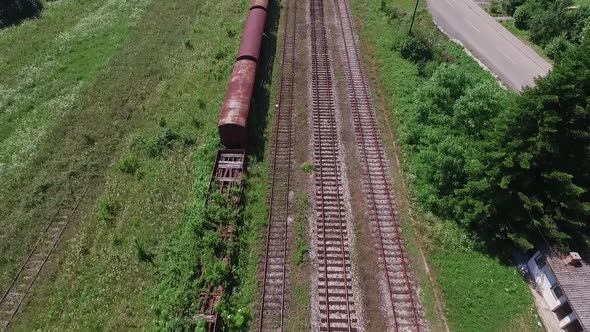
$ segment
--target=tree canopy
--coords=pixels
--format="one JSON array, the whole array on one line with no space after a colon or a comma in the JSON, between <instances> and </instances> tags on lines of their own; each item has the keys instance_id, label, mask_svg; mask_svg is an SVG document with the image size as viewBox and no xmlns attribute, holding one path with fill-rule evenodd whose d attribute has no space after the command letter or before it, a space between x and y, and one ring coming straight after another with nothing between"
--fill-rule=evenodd
<instances>
[{"instance_id":1,"label":"tree canopy","mask_svg":"<svg viewBox=\"0 0 590 332\"><path fill-rule=\"evenodd\" d=\"M585 32L579 44L568 49L562 60L546 78L538 80L536 87L528 89L519 97L500 88L493 80L474 76L455 65L441 65L432 77L416 94L413 108L407 117L407 125L402 136L407 148L408 162L412 164L414 186L417 198L430 210L446 218L451 218L491 239L509 240L519 247L528 248L542 236L560 245L588 246L590 213L590 59L590 32Z\"/></svg>"}]
</instances>

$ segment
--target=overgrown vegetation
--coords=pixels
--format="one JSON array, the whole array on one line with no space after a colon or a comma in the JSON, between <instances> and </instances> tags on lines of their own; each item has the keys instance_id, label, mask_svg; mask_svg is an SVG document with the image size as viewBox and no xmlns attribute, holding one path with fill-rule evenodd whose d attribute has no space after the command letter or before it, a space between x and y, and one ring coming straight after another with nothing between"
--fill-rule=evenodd
<instances>
[{"instance_id":1,"label":"overgrown vegetation","mask_svg":"<svg viewBox=\"0 0 590 332\"><path fill-rule=\"evenodd\" d=\"M269 5L265 37L258 70L252 107L249 114L248 174L245 179L242 205L238 208L233 204L236 200L215 194L207 195L208 182L215 153L219 147L216 133L210 132L206 136L215 137L199 148L195 158L195 179L193 196L185 214L186 216L177 232L168 240L165 254L158 263L158 285L152 290L157 329L166 330L203 330L203 323L192 321L191 316L199 311L200 301L199 292L212 286L223 285L224 295L216 310L222 317L221 331L244 331L249 329L254 315L254 306L258 292L258 280L257 267L262 252L261 237L267 224L267 175L270 170L265 158L266 135L268 112L272 95L271 91L278 19L278 2ZM225 227L232 225L235 238L221 240L220 235ZM224 51L215 54L215 59L231 64L234 58ZM233 29L227 29L227 35L234 39L240 38ZM243 9L237 12L243 15L246 3L242 3ZM230 73L221 79L226 82ZM199 98L198 107L204 102Z\"/></svg>"},{"instance_id":2,"label":"overgrown vegetation","mask_svg":"<svg viewBox=\"0 0 590 332\"><path fill-rule=\"evenodd\" d=\"M441 65L430 79L417 91L411 112L404 113L402 136L415 178L416 197L430 210L443 217L456 220L480 233L486 241L508 240L518 247L529 250L542 236L560 246L587 247L589 232L586 220L590 215L590 201L587 193L590 188L590 177L587 172L590 142L587 133L590 128L590 111L586 101L589 91L585 84L590 67L583 52L589 50L590 42L585 38L581 45L566 53L564 59L547 78L540 80L537 87L526 91L522 96L512 96L498 87L491 79L483 80L474 73L455 66Z\"/></svg>"},{"instance_id":3,"label":"overgrown vegetation","mask_svg":"<svg viewBox=\"0 0 590 332\"><path fill-rule=\"evenodd\" d=\"M222 192L207 193L210 171L217 149L216 141L212 141L200 147L195 157L196 161L197 178L195 184L196 191L190 204L182 225L167 243L167 248L159 261L159 285L154 291L154 309L158 318L156 323L157 329L170 330L178 330L195 329L197 322L191 320L191 315L197 312L201 304L200 292L214 290L219 285L223 286L226 293L230 293L235 285L234 277L231 272L237 257L239 246L234 237L240 236L243 225L242 209L234 204L242 193L233 191L228 199ZM232 330L242 330L250 316L246 311L231 310L226 302L222 302L218 310L223 313L226 325ZM232 236L222 239L228 229L232 230ZM222 301L226 301L229 295L225 294Z\"/></svg>"},{"instance_id":4,"label":"overgrown vegetation","mask_svg":"<svg viewBox=\"0 0 590 332\"><path fill-rule=\"evenodd\" d=\"M590 4L584 3L577 5L574 0L555 1L547 0L503 0L503 6L508 14L513 15L514 19L514 26L519 29L527 32L531 41L544 48L547 55L558 63L569 48L580 43L583 32L590 29Z\"/></svg>"},{"instance_id":5,"label":"overgrown vegetation","mask_svg":"<svg viewBox=\"0 0 590 332\"><path fill-rule=\"evenodd\" d=\"M308 243L307 239L308 235L306 231L306 225L308 221L308 214L309 204L307 194L302 192L297 195L295 206L295 221L294 225L295 237L295 248L294 257L296 265L301 265L305 263L308 257L308 253L309 249L307 243Z\"/></svg>"}]
</instances>

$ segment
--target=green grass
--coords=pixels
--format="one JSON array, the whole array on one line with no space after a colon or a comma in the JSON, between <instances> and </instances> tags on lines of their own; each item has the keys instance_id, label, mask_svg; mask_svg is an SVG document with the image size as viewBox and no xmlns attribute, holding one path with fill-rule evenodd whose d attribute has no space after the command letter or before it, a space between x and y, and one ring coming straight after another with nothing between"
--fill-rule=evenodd
<instances>
[{"instance_id":1,"label":"green grass","mask_svg":"<svg viewBox=\"0 0 590 332\"><path fill-rule=\"evenodd\" d=\"M2 75L0 99L0 226L4 231L0 239L0 250L7 255L0 259L0 290L4 288L35 240L50 215L55 213L54 207L61 201L62 196L55 193L55 189L62 180L66 181L73 154L59 161L62 170L59 175L47 175L57 167L47 165L40 156L54 154L60 143L61 131L71 129L72 133L82 125L67 124L67 118L81 112L82 105L89 106L93 97L83 96L93 93L97 75L107 67L110 60L126 41L151 0L117 1L93 0L81 4L77 1L66 0L57 2L48 2L41 18L27 21L21 25L0 30L0 71ZM40 212L37 207L48 202L53 206L51 210Z\"/></svg>"},{"instance_id":2,"label":"green grass","mask_svg":"<svg viewBox=\"0 0 590 332\"><path fill-rule=\"evenodd\" d=\"M87 1L83 4L73 0L64 0L56 2L47 2L41 18L27 21L21 25L0 30L0 70L2 77L0 100L0 189L0 198L2 198L6 188L17 178L23 168L31 162L30 156L38 152L41 142L46 138L48 133L80 98L85 90L129 35L137 21L151 0L114 1L98 0Z\"/></svg>"},{"instance_id":3,"label":"green grass","mask_svg":"<svg viewBox=\"0 0 590 332\"><path fill-rule=\"evenodd\" d=\"M486 247L477 246L467 231L456 226L454 222L440 220L429 216L428 212L422 210L418 202L413 202L417 224L405 226L404 234L417 234L426 250L427 259L437 283L435 287L441 290L451 331L489 331L512 330L535 331L539 330L530 293L527 287L513 267L506 266L494 257L482 253ZM351 0L352 8L357 20L357 29L366 51L366 58L378 68L378 79L387 104L391 110L396 133L403 132L407 113L411 111L415 91L425 82L431 70L428 65L421 67L402 58L397 48L407 33L415 0L387 0L383 1ZM440 55L443 61L457 64L475 75L489 79L489 75L457 45L449 41L436 30L430 16L422 3L416 20L415 31L426 39ZM423 298L429 319L436 319L432 293L426 285ZM406 158L402 158L404 170L410 189L410 198L414 198L411 189L413 169ZM419 257L409 242L411 255ZM429 282L422 277L422 285Z\"/></svg>"},{"instance_id":4,"label":"green grass","mask_svg":"<svg viewBox=\"0 0 590 332\"><path fill-rule=\"evenodd\" d=\"M473 251L453 250L444 250L432 254L431 261L433 268L438 271L437 277L446 301L449 307L448 318L454 331L514 331L522 328L533 330L536 326L536 320L533 315L527 315L527 324L522 324L520 320L522 316L533 309L530 302L530 290L526 287L522 287L522 279L518 272L512 267L504 266L496 260L485 255Z\"/></svg>"},{"instance_id":5,"label":"green grass","mask_svg":"<svg viewBox=\"0 0 590 332\"><path fill-rule=\"evenodd\" d=\"M154 320L154 290L161 275L163 254L171 242L170 238L181 230L194 202L206 186L200 176L210 176L213 155L194 157L196 149L216 150L216 124L248 6L246 0L237 4L233 1L198 2L179 0L146 2L113 0L80 2L72 0L51 2L40 18L0 32L0 42L5 46L30 35L31 43L18 43L19 47L2 47L0 52L7 52L0 65L7 73L1 88L11 87L11 106L1 99L2 107L18 107L12 112L2 111L2 131L1 149L11 165L1 180L16 184L2 188L7 198L0 202L2 232L0 270L0 289L4 289L36 239L41 228L55 212L61 200L89 184L90 190L61 242L14 325L15 330L144 330L152 328ZM250 245L264 222L265 183L263 158L251 162L252 174L247 181L246 227L243 231L246 246L237 268L249 277L233 302L250 306L255 292L255 252ZM22 158L10 153L11 146L25 144L17 139L19 128L29 128L37 143ZM49 56L52 70L38 72L32 90L22 89L18 76L29 68L43 68ZM52 98L60 98L70 92L77 94L58 114L36 109ZM54 45L61 33L81 30L63 52ZM29 117L39 122L37 126L25 121ZM79 91L70 87L79 84Z\"/></svg>"}]
</instances>

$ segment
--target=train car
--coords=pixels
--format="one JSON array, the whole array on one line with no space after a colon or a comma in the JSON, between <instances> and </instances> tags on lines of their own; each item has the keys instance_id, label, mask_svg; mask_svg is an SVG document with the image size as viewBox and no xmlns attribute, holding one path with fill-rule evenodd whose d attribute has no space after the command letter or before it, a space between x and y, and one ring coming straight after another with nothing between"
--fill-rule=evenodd
<instances>
[{"instance_id":1,"label":"train car","mask_svg":"<svg viewBox=\"0 0 590 332\"><path fill-rule=\"evenodd\" d=\"M234 65L224 102L218 126L221 143L227 148L245 148L247 143L247 120L254 87L256 72L256 67L259 59L267 12L268 0L252 0L248 17L245 26L237 56L237 60Z\"/></svg>"}]
</instances>

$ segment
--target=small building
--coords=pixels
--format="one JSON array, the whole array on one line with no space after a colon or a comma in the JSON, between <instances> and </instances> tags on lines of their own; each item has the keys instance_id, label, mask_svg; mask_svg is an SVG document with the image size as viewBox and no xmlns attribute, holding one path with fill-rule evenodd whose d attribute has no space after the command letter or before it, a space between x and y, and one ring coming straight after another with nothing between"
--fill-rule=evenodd
<instances>
[{"instance_id":1,"label":"small building","mask_svg":"<svg viewBox=\"0 0 590 332\"><path fill-rule=\"evenodd\" d=\"M582 257L577 253L561 254L547 247L541 249L529 251L527 267L530 276L536 287L538 293L542 295L548 306L555 314L562 330L567 332L590 331L590 265L587 259L590 257Z\"/></svg>"}]
</instances>

